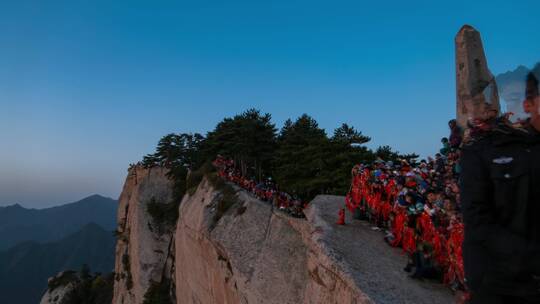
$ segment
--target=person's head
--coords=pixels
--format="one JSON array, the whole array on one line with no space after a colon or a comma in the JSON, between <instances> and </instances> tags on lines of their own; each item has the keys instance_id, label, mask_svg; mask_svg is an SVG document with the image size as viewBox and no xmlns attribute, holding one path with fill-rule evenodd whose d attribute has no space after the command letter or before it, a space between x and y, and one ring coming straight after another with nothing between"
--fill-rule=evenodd
<instances>
[{"instance_id":1,"label":"person's head","mask_svg":"<svg viewBox=\"0 0 540 304\"><path fill-rule=\"evenodd\" d=\"M454 129L456 127L457 123L455 119L453 119L449 121L448 124L448 125L450 129Z\"/></svg>"},{"instance_id":2,"label":"person's head","mask_svg":"<svg viewBox=\"0 0 540 304\"><path fill-rule=\"evenodd\" d=\"M436 194L432 191L428 191L426 196L427 200L429 203L433 203L435 202L437 198Z\"/></svg>"},{"instance_id":3,"label":"person's head","mask_svg":"<svg viewBox=\"0 0 540 304\"><path fill-rule=\"evenodd\" d=\"M444 202L444 209L447 211L453 211L455 206L454 207L454 202L450 197L446 197L443 202Z\"/></svg>"},{"instance_id":4,"label":"person's head","mask_svg":"<svg viewBox=\"0 0 540 304\"><path fill-rule=\"evenodd\" d=\"M523 107L525 112L530 115L531 121L533 123L540 123L540 104L539 83L538 78L532 72L527 75L526 84L525 100L523 102Z\"/></svg>"},{"instance_id":5,"label":"person's head","mask_svg":"<svg viewBox=\"0 0 540 304\"><path fill-rule=\"evenodd\" d=\"M414 204L416 203L416 199L417 199L416 195L411 191L409 191L405 196L405 200L409 205Z\"/></svg>"}]
</instances>

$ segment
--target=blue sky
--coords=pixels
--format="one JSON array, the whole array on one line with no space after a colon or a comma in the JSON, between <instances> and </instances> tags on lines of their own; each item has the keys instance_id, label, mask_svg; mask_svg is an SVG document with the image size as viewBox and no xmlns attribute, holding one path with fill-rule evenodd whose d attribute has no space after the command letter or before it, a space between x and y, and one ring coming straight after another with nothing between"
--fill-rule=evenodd
<instances>
[{"instance_id":1,"label":"blue sky","mask_svg":"<svg viewBox=\"0 0 540 304\"><path fill-rule=\"evenodd\" d=\"M481 31L491 71L496 74L513 69L521 64L531 66L540 60L540 2L535 1L305 1L51 1L0 1L0 205L16 203L37 208L73 201L94 193L116 198L121 190L127 166L152 150L161 136L170 132L208 132L221 119L252 107L271 113L278 127L287 119L308 113L330 132L342 122L349 123L373 138L370 147L387 144L401 151L431 155L438 149L439 139L447 134L446 122L455 114L454 35L467 22Z\"/></svg>"}]
</instances>

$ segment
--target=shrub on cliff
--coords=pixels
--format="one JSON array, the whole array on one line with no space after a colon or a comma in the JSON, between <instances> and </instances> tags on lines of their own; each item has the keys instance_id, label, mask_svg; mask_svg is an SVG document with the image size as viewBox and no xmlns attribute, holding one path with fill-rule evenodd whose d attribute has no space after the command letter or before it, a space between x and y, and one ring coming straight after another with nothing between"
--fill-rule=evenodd
<instances>
[{"instance_id":1,"label":"shrub on cliff","mask_svg":"<svg viewBox=\"0 0 540 304\"><path fill-rule=\"evenodd\" d=\"M204 156L201 151L201 147L204 140L203 136L197 133L193 134L184 133L178 134L171 133L161 138L156 148L156 152L145 156L143 160L143 165L147 167L158 166L168 168L167 177L173 181L173 196L171 202L156 202L155 199L147 203L147 211L152 217L159 234L162 233L167 229L174 226L178 217L178 207L187 189L187 175L190 170L200 167L204 160Z\"/></svg>"},{"instance_id":2,"label":"shrub on cliff","mask_svg":"<svg viewBox=\"0 0 540 304\"><path fill-rule=\"evenodd\" d=\"M48 287L49 291L52 291L57 288L63 286L65 286L77 280L78 279L77 275L75 271L68 270L63 272L59 275L53 278L48 281Z\"/></svg>"},{"instance_id":3,"label":"shrub on cliff","mask_svg":"<svg viewBox=\"0 0 540 304\"><path fill-rule=\"evenodd\" d=\"M152 221L150 225L152 229L156 232L161 235L168 230L172 229L175 225L178 217L178 213L179 201L174 201L166 203L157 201L155 197L152 197L146 205L146 209L147 213L151 216Z\"/></svg>"},{"instance_id":4,"label":"shrub on cliff","mask_svg":"<svg viewBox=\"0 0 540 304\"><path fill-rule=\"evenodd\" d=\"M84 265L76 279L75 287L67 293L62 300L60 304L107 304L111 303L113 296L114 274L103 275L96 273L92 275L89 268ZM75 275L75 272L71 273Z\"/></svg>"},{"instance_id":5,"label":"shrub on cliff","mask_svg":"<svg viewBox=\"0 0 540 304\"><path fill-rule=\"evenodd\" d=\"M189 172L186 182L186 188L188 193L192 195L204 177L204 176L208 176L216 171L215 167L214 167L210 161L206 161L199 169Z\"/></svg>"},{"instance_id":6,"label":"shrub on cliff","mask_svg":"<svg viewBox=\"0 0 540 304\"><path fill-rule=\"evenodd\" d=\"M165 278L160 282L151 281L151 284L144 296L143 304L172 304L173 302L170 295L171 291L171 281Z\"/></svg>"},{"instance_id":7,"label":"shrub on cliff","mask_svg":"<svg viewBox=\"0 0 540 304\"><path fill-rule=\"evenodd\" d=\"M215 174L210 174L206 176L214 189L220 192L215 208L215 212L213 218L213 223L211 226L212 229L214 226L232 206L238 202L236 191L230 184L226 182Z\"/></svg>"},{"instance_id":8,"label":"shrub on cliff","mask_svg":"<svg viewBox=\"0 0 540 304\"><path fill-rule=\"evenodd\" d=\"M160 166L169 169L167 175L174 182L173 191L173 201L178 202L181 200L186 190L186 180L188 171L198 168L204 161L204 156L201 152L201 147L205 137L198 133L192 134L185 133L177 134L171 133L161 138L156 148L156 153L146 155L143 159L143 165L147 167Z\"/></svg>"}]
</instances>

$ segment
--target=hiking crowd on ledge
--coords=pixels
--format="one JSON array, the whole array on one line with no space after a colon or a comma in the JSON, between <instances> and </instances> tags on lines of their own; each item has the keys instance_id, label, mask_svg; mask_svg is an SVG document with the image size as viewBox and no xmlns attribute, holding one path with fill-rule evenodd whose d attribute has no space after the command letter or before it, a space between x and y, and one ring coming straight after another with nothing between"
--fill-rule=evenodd
<instances>
[{"instance_id":1,"label":"hiking crowd on ledge","mask_svg":"<svg viewBox=\"0 0 540 304\"><path fill-rule=\"evenodd\" d=\"M218 176L225 179L250 192L262 201L271 203L273 207L294 217L305 218L303 211L307 204L302 202L301 200L284 192L278 190L277 185L269 178L258 183L251 179L242 176L241 172L236 168L233 160L218 155L213 164L217 169Z\"/></svg>"},{"instance_id":2,"label":"hiking crowd on ledge","mask_svg":"<svg viewBox=\"0 0 540 304\"><path fill-rule=\"evenodd\" d=\"M465 290L463 259L462 257L463 225L460 209L460 191L458 186L461 133L454 119L449 122L451 137L441 139L443 146L434 159L422 160L418 165L413 165L404 160L396 163L377 160L371 165L357 164L352 170L352 185L346 197L346 206L353 214L353 218L368 221L373 225L373 229L386 231L385 240L390 246L402 248L408 256L408 263L403 270L412 273L410 277L418 279L435 279L447 284L454 290ZM344 224L344 210L341 210L338 224Z\"/></svg>"}]
</instances>

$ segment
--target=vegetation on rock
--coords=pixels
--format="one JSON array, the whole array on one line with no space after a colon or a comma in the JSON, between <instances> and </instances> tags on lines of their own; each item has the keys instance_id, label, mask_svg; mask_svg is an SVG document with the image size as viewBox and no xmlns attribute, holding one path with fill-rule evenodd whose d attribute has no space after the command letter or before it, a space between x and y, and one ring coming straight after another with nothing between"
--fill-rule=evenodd
<instances>
[{"instance_id":1,"label":"vegetation on rock","mask_svg":"<svg viewBox=\"0 0 540 304\"><path fill-rule=\"evenodd\" d=\"M379 147L375 152L363 145L370 141L370 137L364 135L353 127L345 123L335 129L332 136L328 136L325 130L320 127L315 119L304 113L294 121L287 119L279 133L269 113L264 114L255 109L249 109L243 113L224 119L205 137L199 134L169 134L160 140L155 153L145 156L143 163L148 166L159 165L170 169L169 175L175 182L175 197L171 206L159 206L173 213L171 222L175 222L177 215L176 211L182 197L186 192L193 193L203 176L210 172L211 163L218 154L233 160L236 166L243 176L259 181L272 179L278 184L279 189L292 194L303 200L309 200L318 194L343 194L348 190L350 178L350 170L356 163L368 163L378 158L396 161L402 158L412 162L419 156L414 154L402 155L387 146ZM233 201L228 195L218 209L226 211ZM162 212L154 209L160 218ZM219 217L224 213L218 211Z\"/></svg>"},{"instance_id":2,"label":"vegetation on rock","mask_svg":"<svg viewBox=\"0 0 540 304\"><path fill-rule=\"evenodd\" d=\"M152 281L150 286L144 295L144 299L143 304L172 304L173 302L171 299L171 281L165 278L160 282L156 282Z\"/></svg>"},{"instance_id":3,"label":"vegetation on rock","mask_svg":"<svg viewBox=\"0 0 540 304\"><path fill-rule=\"evenodd\" d=\"M175 226L178 215L178 205L173 202L165 203L157 201L155 197L152 197L150 201L146 205L146 209L147 213L151 216L152 220L151 226L152 230L156 232L161 235L165 232L170 230Z\"/></svg>"},{"instance_id":4,"label":"vegetation on rock","mask_svg":"<svg viewBox=\"0 0 540 304\"><path fill-rule=\"evenodd\" d=\"M215 174L210 174L206 176L212 185L214 189L220 192L220 196L218 198L213 219L213 224L211 225L211 229L216 224L231 207L239 201L237 196L236 191L233 187Z\"/></svg>"},{"instance_id":5,"label":"vegetation on rock","mask_svg":"<svg viewBox=\"0 0 540 304\"><path fill-rule=\"evenodd\" d=\"M77 279L77 275L75 271L73 271L67 270L69 271L65 271L49 280L48 285L48 291L52 291L59 287L68 285L70 283L76 280Z\"/></svg>"},{"instance_id":6,"label":"vegetation on rock","mask_svg":"<svg viewBox=\"0 0 540 304\"><path fill-rule=\"evenodd\" d=\"M153 218L154 223L158 228L158 233L163 233L164 231L173 227L178 217L178 207L187 188L187 173L201 166L203 158L201 151L201 146L204 140L203 136L197 133L193 134L181 133L183 134L171 134L162 137L157 146L155 153L146 155L143 160L144 167L160 166L168 169L167 175L173 182L173 196L171 202L164 202L150 201L147 205L147 210Z\"/></svg>"},{"instance_id":7,"label":"vegetation on rock","mask_svg":"<svg viewBox=\"0 0 540 304\"><path fill-rule=\"evenodd\" d=\"M114 275L113 273L104 276L98 273L91 275L89 267L84 264L78 276L74 274L74 288L69 291L64 297L61 302L61 304L108 304L112 302L113 293Z\"/></svg>"}]
</instances>

